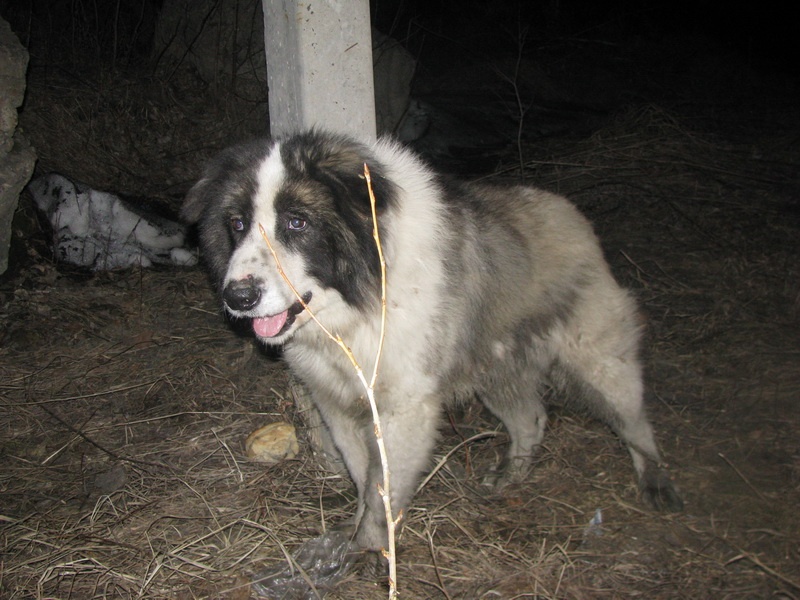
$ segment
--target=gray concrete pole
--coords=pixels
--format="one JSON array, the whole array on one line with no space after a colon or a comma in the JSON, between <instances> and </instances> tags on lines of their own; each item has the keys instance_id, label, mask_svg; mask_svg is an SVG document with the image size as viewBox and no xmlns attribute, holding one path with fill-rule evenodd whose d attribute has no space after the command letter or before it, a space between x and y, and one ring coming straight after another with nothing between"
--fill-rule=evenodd
<instances>
[{"instance_id":1,"label":"gray concrete pole","mask_svg":"<svg viewBox=\"0 0 800 600\"><path fill-rule=\"evenodd\" d=\"M263 0L271 135L278 137L314 126L348 134L368 143L376 138L376 128L371 36L368 0Z\"/></svg>"}]
</instances>

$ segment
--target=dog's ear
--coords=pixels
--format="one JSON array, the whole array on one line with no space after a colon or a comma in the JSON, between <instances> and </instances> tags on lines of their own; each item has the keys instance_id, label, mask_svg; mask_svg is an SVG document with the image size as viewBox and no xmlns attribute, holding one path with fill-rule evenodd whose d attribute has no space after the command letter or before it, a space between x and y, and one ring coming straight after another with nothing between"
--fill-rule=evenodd
<instances>
[{"instance_id":1,"label":"dog's ear","mask_svg":"<svg viewBox=\"0 0 800 600\"><path fill-rule=\"evenodd\" d=\"M375 202L377 215L380 215L392 202L394 195L394 191L392 183L383 175L383 167L377 164L364 163L362 166L362 173L359 177L362 183L367 203L367 208L370 208L369 190L371 189ZM368 184L364 170L365 165L369 170L369 186Z\"/></svg>"},{"instance_id":2,"label":"dog's ear","mask_svg":"<svg viewBox=\"0 0 800 600\"><path fill-rule=\"evenodd\" d=\"M382 168L375 162L365 162L361 157L358 161L351 163L346 169L322 170L321 179L327 179L328 185L337 188L342 197L348 199L353 209L367 218L371 216L370 188L375 201L376 213L380 215L391 203L392 185L382 174ZM369 170L369 185L365 173L365 164Z\"/></svg>"},{"instance_id":3,"label":"dog's ear","mask_svg":"<svg viewBox=\"0 0 800 600\"><path fill-rule=\"evenodd\" d=\"M210 180L207 178L203 178L196 183L187 193L182 207L180 211L180 216L181 220L190 225L197 224L201 219L207 207L206 193Z\"/></svg>"},{"instance_id":4,"label":"dog's ear","mask_svg":"<svg viewBox=\"0 0 800 600\"><path fill-rule=\"evenodd\" d=\"M391 203L394 191L391 183L383 174L384 168L366 149L358 145L348 145L338 148L317 164L320 179L327 179L330 186L338 187L341 194L350 200L352 206L358 213L367 218L371 218L371 210L369 190L371 189L375 200L376 212L379 216ZM366 177L365 166L369 171L369 186Z\"/></svg>"},{"instance_id":5,"label":"dog's ear","mask_svg":"<svg viewBox=\"0 0 800 600\"><path fill-rule=\"evenodd\" d=\"M392 185L381 174L380 166L367 164L370 171L370 183L369 186L364 171L364 161L357 164L352 164L346 169L320 169L316 177L333 191L337 202L343 202L357 214L364 218L369 219L372 215L370 195L370 187L375 201L376 213L380 216L391 203L393 190Z\"/></svg>"},{"instance_id":6,"label":"dog's ear","mask_svg":"<svg viewBox=\"0 0 800 600\"><path fill-rule=\"evenodd\" d=\"M383 174L384 169L368 147L347 137L313 129L286 141L282 148L284 162L290 170L305 174L329 187L338 201L344 202L359 215L367 218L371 217L371 211L368 187L364 172L364 165L369 166L371 183L376 205L376 213L381 214L392 201L394 190L392 185Z\"/></svg>"},{"instance_id":7,"label":"dog's ear","mask_svg":"<svg viewBox=\"0 0 800 600\"><path fill-rule=\"evenodd\" d=\"M269 153L274 142L265 138L260 138L224 149L205 165L200 179L187 193L180 214L182 220L189 224L195 224L201 221L206 213L226 199L251 196L255 193L256 186L255 175L259 164Z\"/></svg>"}]
</instances>

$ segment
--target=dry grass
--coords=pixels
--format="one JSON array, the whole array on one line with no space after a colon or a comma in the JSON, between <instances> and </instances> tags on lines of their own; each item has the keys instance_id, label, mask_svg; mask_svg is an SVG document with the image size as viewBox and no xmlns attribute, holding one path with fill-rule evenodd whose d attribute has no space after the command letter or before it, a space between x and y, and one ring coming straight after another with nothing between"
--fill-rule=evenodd
<instances>
[{"instance_id":1,"label":"dry grass","mask_svg":"<svg viewBox=\"0 0 800 600\"><path fill-rule=\"evenodd\" d=\"M653 417L688 506L682 515L660 515L644 510L638 501L628 457L610 432L576 414L556 412L531 482L509 489L500 499L485 496L480 476L502 455L504 438L497 425L474 405L445 424L437 461L459 445L418 495L399 539L398 584L405 598L800 598L800 425L798 360L800 277L796 191L798 143L779 126L721 136L655 105L625 112L585 141L558 140L525 149L527 179L570 195L595 222L618 277L638 295L651 323L646 351ZM0 474L0 595L4 598L248 598L252 574L285 561L286 553L353 513L353 492L347 480L321 471L306 444L298 458L268 469L244 459L245 435L270 420L301 422L292 402L292 384L284 368L229 331L201 270L150 270L89 276L59 269L34 251L44 238L33 232L27 262L0 286ZM125 78L91 86L35 75L23 123L40 150L43 170L58 169L102 187L169 198L196 175L199 159L259 124L232 99L203 103L185 79L170 83L177 88L139 87ZM330 598L384 598L388 590L354 574L326 596ZM588 526L599 508L604 524Z\"/></svg>"}]
</instances>

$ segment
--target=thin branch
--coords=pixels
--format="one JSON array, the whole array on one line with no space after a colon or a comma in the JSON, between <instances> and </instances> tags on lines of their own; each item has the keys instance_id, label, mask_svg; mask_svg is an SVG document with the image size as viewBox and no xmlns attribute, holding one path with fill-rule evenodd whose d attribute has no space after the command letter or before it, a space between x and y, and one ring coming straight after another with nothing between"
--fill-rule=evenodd
<instances>
[{"instance_id":1,"label":"thin branch","mask_svg":"<svg viewBox=\"0 0 800 600\"><path fill-rule=\"evenodd\" d=\"M370 199L371 213L373 221L373 235L378 253L379 257L381 272L381 321L379 342L379 346L376 353L376 358L372 376L369 387L374 388L378 373L380 359L382 355L385 336L386 314L386 265L380 238L376 208L376 202L373 191L371 177L368 165L364 162L364 173L367 184Z\"/></svg>"},{"instance_id":2,"label":"thin branch","mask_svg":"<svg viewBox=\"0 0 800 600\"><path fill-rule=\"evenodd\" d=\"M368 165L364 162L364 173L368 188L373 225L373 235L378 252L381 270L381 324L378 348L376 352L375 362L372 379L367 389L370 405L372 412L376 439L379 449L383 474L383 484L380 491L384 506L387 524L388 548L384 553L389 563L389 599L397 598L396 550L395 541L396 528L402 517L402 510L395 520L391 506L390 481L390 473L387 455L381 427L381 423L374 395L374 385L377 379L379 364L382 353L385 336L386 308L386 266L379 234L375 199Z\"/></svg>"},{"instance_id":3,"label":"thin branch","mask_svg":"<svg viewBox=\"0 0 800 600\"><path fill-rule=\"evenodd\" d=\"M384 505L387 526L388 548L383 550L383 554L389 563L389 598L393 599L398 597L397 586L395 533L397 526L402 519L402 511L395 519L391 507L390 474L388 459L383 436L380 418L374 393L385 336L386 310L386 267L379 233L375 198L368 167L365 162L364 173L369 193L373 226L373 235L379 256L381 271L381 321L379 341L371 381L367 382L362 369L351 350L338 334L334 334L322 324L304 300L285 272L278 256L263 226L259 222L259 230L274 259L279 273L310 317L332 341L336 343L349 359L359 380L366 392L372 415L375 435L382 466L383 482L378 488Z\"/></svg>"}]
</instances>

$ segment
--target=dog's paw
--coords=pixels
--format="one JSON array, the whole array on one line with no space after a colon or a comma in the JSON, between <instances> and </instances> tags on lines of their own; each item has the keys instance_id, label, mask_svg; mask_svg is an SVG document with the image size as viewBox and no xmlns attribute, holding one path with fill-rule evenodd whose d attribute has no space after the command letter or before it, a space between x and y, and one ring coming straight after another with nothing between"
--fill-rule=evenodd
<instances>
[{"instance_id":1,"label":"dog's paw","mask_svg":"<svg viewBox=\"0 0 800 600\"><path fill-rule=\"evenodd\" d=\"M495 493L500 493L505 488L510 485L524 482L528 477L531 471L531 462L530 458L519 458L517 459L506 459L494 467L482 478L481 483L484 488Z\"/></svg>"},{"instance_id":2,"label":"dog's paw","mask_svg":"<svg viewBox=\"0 0 800 600\"><path fill-rule=\"evenodd\" d=\"M356 563L359 574L363 579L379 582L387 582L389 574L389 561L382 551L363 551L360 555Z\"/></svg>"},{"instance_id":3,"label":"dog's paw","mask_svg":"<svg viewBox=\"0 0 800 600\"><path fill-rule=\"evenodd\" d=\"M640 489L644 501L654 509L663 512L680 512L684 508L684 503L675 486L668 471L658 466L652 465L647 468L640 481Z\"/></svg>"}]
</instances>

